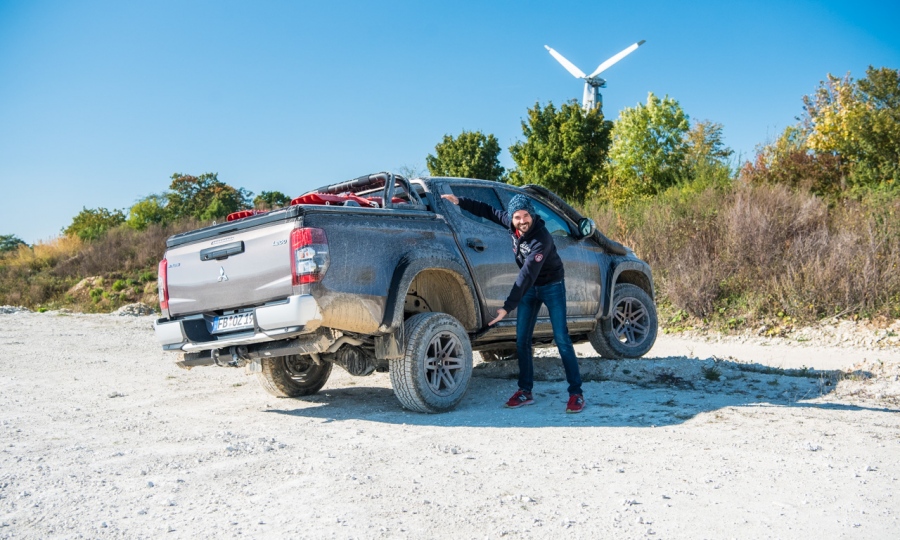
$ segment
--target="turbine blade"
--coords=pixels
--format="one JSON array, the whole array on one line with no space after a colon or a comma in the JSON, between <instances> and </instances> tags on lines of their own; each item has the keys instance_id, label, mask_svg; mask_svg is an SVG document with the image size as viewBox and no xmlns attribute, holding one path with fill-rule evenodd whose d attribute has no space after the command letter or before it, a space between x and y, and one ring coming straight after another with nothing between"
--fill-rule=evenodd
<instances>
[{"instance_id":1,"label":"turbine blade","mask_svg":"<svg viewBox=\"0 0 900 540\"><path fill-rule=\"evenodd\" d=\"M600 64L598 67L588 78L593 78L601 73L635 50L640 46L646 42L642 40L634 44L633 44L617 54Z\"/></svg>"},{"instance_id":2,"label":"turbine blade","mask_svg":"<svg viewBox=\"0 0 900 540\"><path fill-rule=\"evenodd\" d=\"M555 50L546 45L544 46L549 52L569 73L578 78L584 78L586 77L585 73L578 68Z\"/></svg>"}]
</instances>

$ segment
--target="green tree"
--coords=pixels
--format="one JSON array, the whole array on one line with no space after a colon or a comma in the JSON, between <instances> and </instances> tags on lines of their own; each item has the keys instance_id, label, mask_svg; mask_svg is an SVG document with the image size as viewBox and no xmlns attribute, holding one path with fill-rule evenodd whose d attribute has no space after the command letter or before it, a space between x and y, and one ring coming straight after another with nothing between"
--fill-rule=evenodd
<instances>
[{"instance_id":1,"label":"green tree","mask_svg":"<svg viewBox=\"0 0 900 540\"><path fill-rule=\"evenodd\" d=\"M250 199L253 193L241 188L237 189L219 180L216 173L206 173L196 177L179 173L174 173L171 178L170 191L166 194L168 210L174 218L192 217L204 220L218 219L238 210L251 208Z\"/></svg>"},{"instance_id":2,"label":"green tree","mask_svg":"<svg viewBox=\"0 0 900 540\"><path fill-rule=\"evenodd\" d=\"M851 187L900 186L900 71L883 67L876 69L870 65L866 72L866 77L856 82L848 75L840 79L829 74L826 81L821 82L815 93L804 98L804 110L803 127L808 135L807 146L816 153L836 155L847 166L849 173L849 183Z\"/></svg>"},{"instance_id":3,"label":"green tree","mask_svg":"<svg viewBox=\"0 0 900 540\"><path fill-rule=\"evenodd\" d=\"M604 193L615 205L636 198L646 198L662 191L688 177L687 158L690 147L686 136L690 128L688 118L677 101L667 96L661 99L650 92L645 106L639 103L636 107L623 109L612 130L612 143L609 151L608 182Z\"/></svg>"},{"instance_id":4,"label":"green tree","mask_svg":"<svg viewBox=\"0 0 900 540\"><path fill-rule=\"evenodd\" d=\"M528 110L528 119L522 122L522 130L526 141L518 141L508 149L518 167L509 173L508 182L515 185L539 184L548 188L567 200L579 203L583 202L593 186L601 182L601 177L609 146L611 122L606 121L599 110L584 112L581 106L575 100L562 104L558 111L551 102L544 108L538 103Z\"/></svg>"},{"instance_id":5,"label":"green tree","mask_svg":"<svg viewBox=\"0 0 900 540\"><path fill-rule=\"evenodd\" d=\"M686 164L689 169L695 169L703 164L714 164L725 165L733 154L733 150L725 146L723 138L723 128L722 124L704 120L696 123L691 127L686 135L687 148L686 157Z\"/></svg>"},{"instance_id":6,"label":"green tree","mask_svg":"<svg viewBox=\"0 0 900 540\"><path fill-rule=\"evenodd\" d=\"M166 207L168 201L165 195L161 195L153 194L141 199L132 206L129 210L126 222L128 226L136 230L144 230L149 224L166 224L169 220L169 213Z\"/></svg>"},{"instance_id":7,"label":"green tree","mask_svg":"<svg viewBox=\"0 0 900 540\"><path fill-rule=\"evenodd\" d=\"M62 231L68 236L76 236L85 241L90 241L99 239L110 229L125 223L125 216L121 210L109 210L105 208L89 209L85 208L74 217L72 223Z\"/></svg>"},{"instance_id":8,"label":"green tree","mask_svg":"<svg viewBox=\"0 0 900 540\"><path fill-rule=\"evenodd\" d=\"M444 136L442 141L435 146L436 155L429 154L426 158L426 164L431 176L445 176L469 178L476 178L499 181L504 173L504 169L500 164L499 160L500 146L494 134L485 135L479 131L471 132L463 131L456 139L449 135Z\"/></svg>"},{"instance_id":9,"label":"green tree","mask_svg":"<svg viewBox=\"0 0 900 540\"><path fill-rule=\"evenodd\" d=\"M690 183L689 192L697 192L711 186L724 187L730 185L733 175L730 159L733 154L733 150L725 146L723 136L723 126L719 123L704 120L694 124L686 134L687 150L685 161L688 179ZM688 188L686 184L681 188Z\"/></svg>"},{"instance_id":10,"label":"green tree","mask_svg":"<svg viewBox=\"0 0 900 540\"><path fill-rule=\"evenodd\" d=\"M0 235L0 253L10 252L17 250L19 246L28 246L25 242L16 236L14 235L11 234L7 235Z\"/></svg>"},{"instance_id":11,"label":"green tree","mask_svg":"<svg viewBox=\"0 0 900 540\"><path fill-rule=\"evenodd\" d=\"M253 199L253 208L260 210L269 210L283 207L290 203L291 197L288 196L279 191L263 191Z\"/></svg>"}]
</instances>

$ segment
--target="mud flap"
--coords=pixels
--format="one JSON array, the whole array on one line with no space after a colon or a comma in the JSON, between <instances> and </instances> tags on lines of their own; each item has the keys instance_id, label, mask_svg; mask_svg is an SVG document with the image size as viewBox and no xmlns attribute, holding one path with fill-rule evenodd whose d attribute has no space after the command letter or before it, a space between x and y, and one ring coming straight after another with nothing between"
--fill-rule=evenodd
<instances>
[{"instance_id":1,"label":"mud flap","mask_svg":"<svg viewBox=\"0 0 900 540\"><path fill-rule=\"evenodd\" d=\"M400 325L394 332L387 334L375 337L375 351L376 359L381 360L388 360L400 358L404 357L405 343L403 325Z\"/></svg>"}]
</instances>

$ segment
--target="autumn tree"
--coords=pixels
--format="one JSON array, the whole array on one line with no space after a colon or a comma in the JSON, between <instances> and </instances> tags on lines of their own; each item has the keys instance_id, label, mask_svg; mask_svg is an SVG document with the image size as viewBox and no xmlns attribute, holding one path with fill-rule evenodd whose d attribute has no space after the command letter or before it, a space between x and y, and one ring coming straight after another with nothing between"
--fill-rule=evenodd
<instances>
[{"instance_id":1,"label":"autumn tree","mask_svg":"<svg viewBox=\"0 0 900 540\"><path fill-rule=\"evenodd\" d=\"M583 202L594 186L600 183L609 145L611 122L605 121L601 111L597 109L585 112L575 100L565 103L558 109L550 102L544 108L538 103L528 110L528 118L521 124L525 140L516 142L508 149L517 166L508 176L508 182L515 185L540 184L570 201L578 203Z\"/></svg>"},{"instance_id":2,"label":"autumn tree","mask_svg":"<svg viewBox=\"0 0 900 540\"><path fill-rule=\"evenodd\" d=\"M476 178L499 181L503 175L504 170L499 161L500 146L494 134L485 135L479 131L470 132L464 131L456 138L446 134L435 147L435 155L429 154L426 158L426 164L431 176L444 176L468 178Z\"/></svg>"},{"instance_id":3,"label":"autumn tree","mask_svg":"<svg viewBox=\"0 0 900 540\"><path fill-rule=\"evenodd\" d=\"M831 153L816 153L808 147L806 132L799 126L788 126L774 142L759 147L754 161L745 163L740 172L740 177L744 180L752 182L761 182L786 185L796 189L801 189L829 199L837 197L845 190L844 169L838 156Z\"/></svg>"},{"instance_id":4,"label":"autumn tree","mask_svg":"<svg viewBox=\"0 0 900 540\"><path fill-rule=\"evenodd\" d=\"M866 70L866 77L856 82L848 75L840 79L829 74L826 81L821 82L815 93L804 98L804 114L802 126L808 136L807 143L810 150L819 154L830 154L835 156L847 167L849 187L861 187L883 185L900 186L900 71L882 67L877 69L871 66Z\"/></svg>"}]
</instances>

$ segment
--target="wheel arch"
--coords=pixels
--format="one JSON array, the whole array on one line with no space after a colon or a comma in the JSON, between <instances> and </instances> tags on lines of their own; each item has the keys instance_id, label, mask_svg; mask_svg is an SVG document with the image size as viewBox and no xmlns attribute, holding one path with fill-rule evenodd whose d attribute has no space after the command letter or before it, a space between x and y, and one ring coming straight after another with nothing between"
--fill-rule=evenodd
<instances>
[{"instance_id":1,"label":"wheel arch","mask_svg":"<svg viewBox=\"0 0 900 540\"><path fill-rule=\"evenodd\" d=\"M611 316L613 307L612 302L613 293L616 285L620 283L628 283L638 286L650 296L651 300L655 301L655 289L650 268L646 263L635 261L625 261L618 264L615 268L610 279L610 285L604 293L604 308L603 317L607 317Z\"/></svg>"},{"instance_id":2,"label":"wheel arch","mask_svg":"<svg viewBox=\"0 0 900 540\"><path fill-rule=\"evenodd\" d=\"M404 310L406 297L414 283L421 295L430 306L440 308L432 310L449 314L457 319L467 331L473 331L481 327L481 318L475 288L464 266L452 253L442 251L425 253L409 253L402 257L394 272L385 308L385 315L379 330L387 334L392 333L401 328L404 322Z\"/></svg>"}]
</instances>

